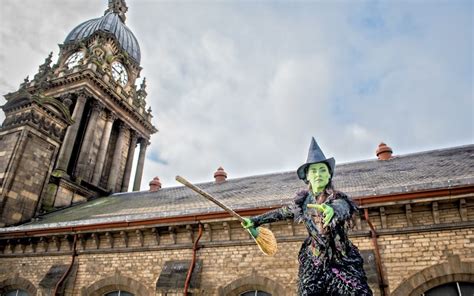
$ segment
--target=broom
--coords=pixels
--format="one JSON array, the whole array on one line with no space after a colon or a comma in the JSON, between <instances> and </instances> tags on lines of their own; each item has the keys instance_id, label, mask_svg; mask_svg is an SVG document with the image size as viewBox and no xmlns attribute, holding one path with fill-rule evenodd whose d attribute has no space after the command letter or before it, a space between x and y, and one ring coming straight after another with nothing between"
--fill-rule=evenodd
<instances>
[{"instance_id":1,"label":"broom","mask_svg":"<svg viewBox=\"0 0 474 296\"><path fill-rule=\"evenodd\" d=\"M273 233L269 229L261 227L256 228L258 232L258 236L254 239L261 251L266 255L272 256L276 253L277 249L277 242ZM223 209L236 218L241 222L245 222L244 218L242 217L233 210L216 199L208 193L204 191L198 187L192 184L181 176L176 176L176 180L184 185L189 188L198 193L210 201L214 203Z\"/></svg>"}]
</instances>

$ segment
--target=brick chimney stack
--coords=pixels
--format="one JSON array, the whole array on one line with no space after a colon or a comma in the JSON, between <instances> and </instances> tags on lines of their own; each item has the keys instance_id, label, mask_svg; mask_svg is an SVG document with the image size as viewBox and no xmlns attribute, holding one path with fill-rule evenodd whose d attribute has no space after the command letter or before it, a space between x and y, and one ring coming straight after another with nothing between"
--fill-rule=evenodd
<instances>
[{"instance_id":1,"label":"brick chimney stack","mask_svg":"<svg viewBox=\"0 0 474 296\"><path fill-rule=\"evenodd\" d=\"M379 160L388 160L392 158L392 154L393 152L392 148L386 145L385 143L381 142L378 146L377 151L376 149L376 154Z\"/></svg>"},{"instance_id":2,"label":"brick chimney stack","mask_svg":"<svg viewBox=\"0 0 474 296\"><path fill-rule=\"evenodd\" d=\"M218 184L225 182L227 178L227 174L222 167L221 168L220 166L214 174L215 182Z\"/></svg>"},{"instance_id":3,"label":"brick chimney stack","mask_svg":"<svg viewBox=\"0 0 474 296\"><path fill-rule=\"evenodd\" d=\"M149 185L150 187L149 191L151 192L155 192L161 189L162 185L160 179L158 177L154 177L152 181L150 181Z\"/></svg>"}]
</instances>

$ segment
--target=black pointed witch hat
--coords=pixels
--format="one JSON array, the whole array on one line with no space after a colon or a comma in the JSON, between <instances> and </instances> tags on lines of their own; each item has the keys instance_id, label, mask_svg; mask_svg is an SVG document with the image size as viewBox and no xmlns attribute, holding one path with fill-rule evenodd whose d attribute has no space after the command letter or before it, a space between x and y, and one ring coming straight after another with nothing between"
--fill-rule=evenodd
<instances>
[{"instance_id":1,"label":"black pointed witch hat","mask_svg":"<svg viewBox=\"0 0 474 296\"><path fill-rule=\"evenodd\" d=\"M331 176L333 176L335 167L335 159L332 157L327 159L324 154L313 137L310 146L306 163L302 165L297 169L297 173L298 177L306 182L306 177L307 169L311 164L318 163L325 163L329 166Z\"/></svg>"}]
</instances>

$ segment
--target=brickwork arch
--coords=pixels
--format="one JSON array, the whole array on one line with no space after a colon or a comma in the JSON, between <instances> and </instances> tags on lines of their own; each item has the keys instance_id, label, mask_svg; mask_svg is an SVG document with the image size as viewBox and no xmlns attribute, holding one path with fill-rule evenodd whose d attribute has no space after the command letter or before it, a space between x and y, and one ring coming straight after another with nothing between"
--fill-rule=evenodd
<instances>
[{"instance_id":1,"label":"brickwork arch","mask_svg":"<svg viewBox=\"0 0 474 296\"><path fill-rule=\"evenodd\" d=\"M293 294L290 292L282 286L276 282L268 278L256 275L254 272L252 275L242 278L237 279L224 287L219 287L219 296L237 296L244 292L251 290L260 290L272 294L272 296L284 296Z\"/></svg>"},{"instance_id":2,"label":"brickwork arch","mask_svg":"<svg viewBox=\"0 0 474 296\"><path fill-rule=\"evenodd\" d=\"M82 293L83 296L101 296L106 293L115 291L119 290L126 291L135 295L136 296L151 296L153 295L146 286L135 280L121 275L117 273L113 276L99 280L94 283L87 288L83 288Z\"/></svg>"},{"instance_id":3,"label":"brickwork arch","mask_svg":"<svg viewBox=\"0 0 474 296\"><path fill-rule=\"evenodd\" d=\"M391 293L391 296L416 296L420 295L428 290L437 286L451 282L459 281L468 282L474 282L474 262L461 262L458 256L449 257L447 262L431 266L420 271L404 281Z\"/></svg>"},{"instance_id":4,"label":"brickwork arch","mask_svg":"<svg viewBox=\"0 0 474 296\"><path fill-rule=\"evenodd\" d=\"M1 282L0 283L0 295L5 295L8 291L17 289L26 291L29 295L34 296L37 294L37 290L35 286L29 281L26 279L17 276L17 277L7 279Z\"/></svg>"}]
</instances>

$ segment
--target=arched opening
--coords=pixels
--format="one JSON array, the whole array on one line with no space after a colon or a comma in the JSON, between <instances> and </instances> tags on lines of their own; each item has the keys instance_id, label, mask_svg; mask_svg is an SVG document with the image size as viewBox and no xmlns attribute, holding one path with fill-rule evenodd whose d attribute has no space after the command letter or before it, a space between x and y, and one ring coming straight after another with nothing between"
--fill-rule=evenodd
<instances>
[{"instance_id":1,"label":"arched opening","mask_svg":"<svg viewBox=\"0 0 474 296\"><path fill-rule=\"evenodd\" d=\"M420 271L410 277L404 281L390 294L393 296L417 296L425 294L427 296L448 295L450 294L437 294L438 291L451 290L455 286L457 291L457 286L456 282L463 283L474 283L474 262L461 262L459 256L453 256L448 258L448 262L431 266ZM463 288L469 289L470 288L463 285ZM454 295L458 296L460 293ZM471 296L472 293L467 295Z\"/></svg>"},{"instance_id":2,"label":"arched opening","mask_svg":"<svg viewBox=\"0 0 474 296\"><path fill-rule=\"evenodd\" d=\"M291 294L282 286L276 282L270 279L254 274L243 278L241 278L236 280L223 287L219 288L219 295L222 296L272 296L289 295Z\"/></svg>"},{"instance_id":3,"label":"arched opening","mask_svg":"<svg viewBox=\"0 0 474 296\"><path fill-rule=\"evenodd\" d=\"M153 295L144 285L137 281L131 278L126 277L119 274L115 274L115 275L98 281L86 288L82 290L82 295L86 296L137 296L135 295L144 296Z\"/></svg>"},{"instance_id":4,"label":"arched opening","mask_svg":"<svg viewBox=\"0 0 474 296\"><path fill-rule=\"evenodd\" d=\"M422 296L470 296L474 295L474 283L462 282L452 282L444 284L434 287L422 294Z\"/></svg>"},{"instance_id":5,"label":"arched opening","mask_svg":"<svg viewBox=\"0 0 474 296\"><path fill-rule=\"evenodd\" d=\"M29 281L23 278L19 277L7 279L0 283L0 295L17 296L32 296L36 295L37 291L36 287Z\"/></svg>"}]
</instances>

